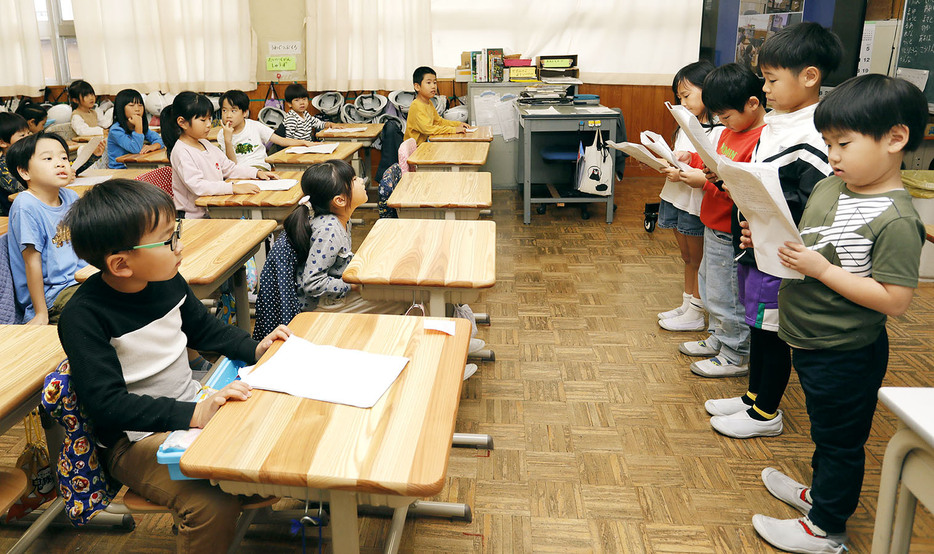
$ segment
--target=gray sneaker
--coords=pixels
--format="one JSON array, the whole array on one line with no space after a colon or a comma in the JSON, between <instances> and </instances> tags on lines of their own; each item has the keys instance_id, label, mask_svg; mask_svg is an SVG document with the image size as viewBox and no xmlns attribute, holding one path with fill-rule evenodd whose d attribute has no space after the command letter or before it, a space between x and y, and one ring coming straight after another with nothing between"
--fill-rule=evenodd
<instances>
[{"instance_id":1,"label":"gray sneaker","mask_svg":"<svg viewBox=\"0 0 934 554\"><path fill-rule=\"evenodd\" d=\"M696 374L705 377L714 378L740 376L747 375L749 371L748 364L738 365L716 356L711 358L692 363L690 367L691 371Z\"/></svg>"},{"instance_id":2,"label":"gray sneaker","mask_svg":"<svg viewBox=\"0 0 934 554\"><path fill-rule=\"evenodd\" d=\"M704 339L700 341L690 341L684 342L679 345L679 351L685 355L699 357L711 357L716 356L719 352L719 350L713 348L708 345Z\"/></svg>"},{"instance_id":3,"label":"gray sneaker","mask_svg":"<svg viewBox=\"0 0 934 554\"><path fill-rule=\"evenodd\" d=\"M753 526L760 536L767 542L780 550L802 554L842 554L849 551L844 544L846 540L846 534L831 534L824 536L817 536L813 530L813 525L807 517L796 519L781 520L757 514L752 517Z\"/></svg>"},{"instance_id":4,"label":"gray sneaker","mask_svg":"<svg viewBox=\"0 0 934 554\"><path fill-rule=\"evenodd\" d=\"M811 503L807 501L805 494L808 488L774 468L768 467L762 471L761 476L763 482L766 487L773 496L799 510L802 514L807 515L812 507Z\"/></svg>"}]
</instances>

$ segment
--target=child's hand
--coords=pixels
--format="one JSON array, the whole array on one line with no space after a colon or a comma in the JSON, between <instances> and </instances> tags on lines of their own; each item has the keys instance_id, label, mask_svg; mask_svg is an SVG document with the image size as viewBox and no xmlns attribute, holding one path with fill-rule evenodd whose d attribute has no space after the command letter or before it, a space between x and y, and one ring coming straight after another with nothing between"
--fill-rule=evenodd
<instances>
[{"instance_id":1,"label":"child's hand","mask_svg":"<svg viewBox=\"0 0 934 554\"><path fill-rule=\"evenodd\" d=\"M742 229L741 233L739 249L754 248L751 231L749 227L748 221L741 221L739 224Z\"/></svg>"},{"instance_id":2,"label":"child's hand","mask_svg":"<svg viewBox=\"0 0 934 554\"><path fill-rule=\"evenodd\" d=\"M680 181L680 170L672 167L666 167L668 168L659 169L659 172L666 175L667 180L674 182Z\"/></svg>"},{"instance_id":3,"label":"child's hand","mask_svg":"<svg viewBox=\"0 0 934 554\"><path fill-rule=\"evenodd\" d=\"M313 146L316 144L315 142L306 140L301 140L303 141L300 141L302 146Z\"/></svg>"},{"instance_id":4,"label":"child's hand","mask_svg":"<svg viewBox=\"0 0 934 554\"><path fill-rule=\"evenodd\" d=\"M795 270L809 277L819 278L824 271L831 266L830 262L821 254L808 248L801 243L785 242L783 247L779 248L778 253L782 265Z\"/></svg>"},{"instance_id":5,"label":"child's hand","mask_svg":"<svg viewBox=\"0 0 934 554\"><path fill-rule=\"evenodd\" d=\"M685 163L690 163L692 156L690 152L684 151L674 151L673 153L676 160Z\"/></svg>"},{"instance_id":6,"label":"child's hand","mask_svg":"<svg viewBox=\"0 0 934 554\"><path fill-rule=\"evenodd\" d=\"M285 340L293 334L290 329L285 325L280 325L263 339L256 347L256 360L262 357L275 340Z\"/></svg>"},{"instance_id":7,"label":"child's hand","mask_svg":"<svg viewBox=\"0 0 934 554\"><path fill-rule=\"evenodd\" d=\"M127 120L131 127L133 127L135 132L142 133L143 128L141 115L137 114L132 114L134 115L129 116Z\"/></svg>"},{"instance_id":8,"label":"child's hand","mask_svg":"<svg viewBox=\"0 0 934 554\"><path fill-rule=\"evenodd\" d=\"M101 141L97 146L95 149L93 154L98 157L102 157L104 154L106 150L106 143L105 141Z\"/></svg>"},{"instance_id":9,"label":"child's hand","mask_svg":"<svg viewBox=\"0 0 934 554\"><path fill-rule=\"evenodd\" d=\"M325 125L325 129L337 128L340 126L332 122L326 122Z\"/></svg>"},{"instance_id":10,"label":"child's hand","mask_svg":"<svg viewBox=\"0 0 934 554\"><path fill-rule=\"evenodd\" d=\"M256 184L250 183L237 183L232 185L233 194L253 194L259 192L260 188Z\"/></svg>"},{"instance_id":11,"label":"child's hand","mask_svg":"<svg viewBox=\"0 0 934 554\"><path fill-rule=\"evenodd\" d=\"M223 140L227 143L232 143L232 138L234 131L234 129L231 122L224 122L222 128Z\"/></svg>"},{"instance_id":12,"label":"child's hand","mask_svg":"<svg viewBox=\"0 0 934 554\"><path fill-rule=\"evenodd\" d=\"M49 324L49 315L47 311L43 313L37 313L31 320L26 323L28 325L45 325Z\"/></svg>"},{"instance_id":13,"label":"child's hand","mask_svg":"<svg viewBox=\"0 0 934 554\"><path fill-rule=\"evenodd\" d=\"M704 170L706 179L712 183L716 183L721 180L716 173L705 166L704 165Z\"/></svg>"},{"instance_id":14,"label":"child's hand","mask_svg":"<svg viewBox=\"0 0 934 554\"><path fill-rule=\"evenodd\" d=\"M150 152L156 151L160 149L161 149L161 145L160 145L156 143L150 143L152 144L144 145L140 151L140 154L144 154Z\"/></svg>"},{"instance_id":15,"label":"child's hand","mask_svg":"<svg viewBox=\"0 0 934 554\"><path fill-rule=\"evenodd\" d=\"M702 170L696 169L689 170L681 170L679 173L680 180L693 188L702 188L707 181L707 180Z\"/></svg>"},{"instance_id":16,"label":"child's hand","mask_svg":"<svg viewBox=\"0 0 934 554\"><path fill-rule=\"evenodd\" d=\"M272 172L271 172L261 170L257 172L257 179L262 180L275 180L280 179L278 175Z\"/></svg>"},{"instance_id":17,"label":"child's hand","mask_svg":"<svg viewBox=\"0 0 934 554\"><path fill-rule=\"evenodd\" d=\"M229 400L235 400L246 401L251 395L251 386L241 380L236 380L217 392L197 403L190 422L190 427L197 428L203 428L218 410L220 406L224 405Z\"/></svg>"}]
</instances>

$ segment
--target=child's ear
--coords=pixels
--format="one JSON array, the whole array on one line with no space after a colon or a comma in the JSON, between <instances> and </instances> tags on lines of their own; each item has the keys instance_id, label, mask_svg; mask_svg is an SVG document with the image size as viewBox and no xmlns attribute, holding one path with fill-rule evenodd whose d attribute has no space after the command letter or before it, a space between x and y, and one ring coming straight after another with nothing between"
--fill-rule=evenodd
<instances>
[{"instance_id":1,"label":"child's ear","mask_svg":"<svg viewBox=\"0 0 934 554\"><path fill-rule=\"evenodd\" d=\"M181 116L177 116L177 123L180 128L184 130L188 128L190 123Z\"/></svg>"},{"instance_id":2,"label":"child's ear","mask_svg":"<svg viewBox=\"0 0 934 554\"><path fill-rule=\"evenodd\" d=\"M810 87L819 86L821 82L821 71L815 66L806 66L799 74L799 79L805 87Z\"/></svg>"},{"instance_id":3,"label":"child's ear","mask_svg":"<svg viewBox=\"0 0 934 554\"><path fill-rule=\"evenodd\" d=\"M903 124L892 126L883 140L889 153L896 153L902 151L905 147L910 137L910 132L907 126Z\"/></svg>"},{"instance_id":4,"label":"child's ear","mask_svg":"<svg viewBox=\"0 0 934 554\"><path fill-rule=\"evenodd\" d=\"M108 255L105 259L105 268L100 268L105 270L115 277L127 278L133 276L133 270L128 266L126 253L122 252L117 252L119 253Z\"/></svg>"},{"instance_id":5,"label":"child's ear","mask_svg":"<svg viewBox=\"0 0 934 554\"><path fill-rule=\"evenodd\" d=\"M747 101L745 108L745 111L749 112L753 112L759 109L761 104L758 98L752 95Z\"/></svg>"},{"instance_id":6,"label":"child's ear","mask_svg":"<svg viewBox=\"0 0 934 554\"><path fill-rule=\"evenodd\" d=\"M343 194L336 196L332 199L333 205L339 208L345 208L349 204L349 200L347 196Z\"/></svg>"}]
</instances>

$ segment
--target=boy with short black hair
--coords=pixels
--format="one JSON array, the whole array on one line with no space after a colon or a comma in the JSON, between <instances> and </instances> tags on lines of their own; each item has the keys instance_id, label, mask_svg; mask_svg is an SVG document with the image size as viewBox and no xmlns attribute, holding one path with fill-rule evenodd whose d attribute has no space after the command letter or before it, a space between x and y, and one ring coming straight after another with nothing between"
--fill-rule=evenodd
<instances>
[{"instance_id":1,"label":"boy with short black hair","mask_svg":"<svg viewBox=\"0 0 934 554\"><path fill-rule=\"evenodd\" d=\"M437 75L431 67L421 66L413 72L413 83L417 96L410 105L406 123L406 129L403 140L414 138L417 144L425 142L429 136L437 134L464 133L468 130L467 124L462 122L443 119L438 113L431 101L437 93Z\"/></svg>"},{"instance_id":2,"label":"boy with short black hair","mask_svg":"<svg viewBox=\"0 0 934 554\"><path fill-rule=\"evenodd\" d=\"M251 387L238 380L199 402L194 401L200 389L189 367L186 346L216 352L253 364L276 339L285 339L291 333L282 325L258 343L247 332L212 317L177 271L182 259L181 225L171 198L154 185L125 179L113 179L92 188L67 214L61 228L70 235L76 254L102 270L84 282L62 313L59 336L71 366L72 384L80 402L90 418L106 470L116 479L151 501L169 507L180 522L177 540L178 552L225 552L231 543L242 502L240 497L225 493L205 480L172 481L165 465L157 463L156 452L171 430L203 427L223 403L248 399Z\"/></svg>"},{"instance_id":3,"label":"boy with short black hair","mask_svg":"<svg viewBox=\"0 0 934 554\"><path fill-rule=\"evenodd\" d=\"M255 167L259 169L268 171L272 169L265 159L267 154L265 145L268 141L280 146L312 146L311 141L283 137L275 134L271 128L257 121L249 119L249 97L242 90L228 90L220 98L223 127L217 138L218 147L234 163Z\"/></svg>"},{"instance_id":4,"label":"boy with short black hair","mask_svg":"<svg viewBox=\"0 0 934 554\"><path fill-rule=\"evenodd\" d=\"M287 86L285 92L285 100L289 103L290 109L285 116L284 122L286 129L286 136L291 139L307 141L313 141L316 132L329 128L335 127L335 124L313 115L308 112L309 102L309 93L303 85L294 83Z\"/></svg>"},{"instance_id":5,"label":"boy with short black hair","mask_svg":"<svg viewBox=\"0 0 934 554\"><path fill-rule=\"evenodd\" d=\"M18 180L9 170L6 159L6 153L12 144L29 135L30 132L25 118L17 114L6 112L0 112L0 216L8 216L12 202L7 198L11 195L25 190Z\"/></svg>"},{"instance_id":6,"label":"boy with short black hair","mask_svg":"<svg viewBox=\"0 0 934 554\"><path fill-rule=\"evenodd\" d=\"M761 479L775 497L802 511L804 518L780 520L756 514L753 518L754 528L767 542L783 550L805 553L840 553L845 551L846 523L857 507L864 473L865 458L864 445L869 436L879 389L887 369L888 341L885 327L887 316L899 316L907 310L918 282L920 255L926 232L902 183L900 169L904 154L920 145L927 120L927 102L922 92L910 83L883 75L869 74L850 79L828 94L816 110L815 123L828 147L834 175L818 183L808 201L799 226L804 244L785 243L778 253L783 265L806 275L802 280L784 279L779 296L780 338L791 345L795 365L805 396L815 450L812 460L812 486L808 488L773 468L763 470ZM743 244L752 245L752 237L747 228Z\"/></svg>"},{"instance_id":7,"label":"boy with short black hair","mask_svg":"<svg viewBox=\"0 0 934 554\"><path fill-rule=\"evenodd\" d=\"M814 125L813 116L818 104L821 81L837 66L842 55L842 46L836 35L816 23L805 22L788 26L767 39L761 48L758 60L765 82L763 88L773 111L765 115L765 125L750 162L771 164L777 168L783 194L795 223L799 221L808 197L816 183L832 173L826 154L826 147ZM712 427L721 434L735 438L747 438L779 435L783 430L782 412L778 407L791 374L791 351L778 335L778 290L782 279L759 271L753 253L739 249L739 218L733 218L734 253L738 256L739 298L745 307L746 321L750 328L749 382L747 392L739 397L711 400L705 403Z\"/></svg>"}]
</instances>

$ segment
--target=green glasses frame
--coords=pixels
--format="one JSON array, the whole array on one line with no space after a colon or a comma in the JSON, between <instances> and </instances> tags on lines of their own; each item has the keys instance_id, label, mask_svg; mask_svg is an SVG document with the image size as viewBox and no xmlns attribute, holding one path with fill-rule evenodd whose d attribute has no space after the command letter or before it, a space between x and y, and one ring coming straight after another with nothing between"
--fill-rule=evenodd
<instances>
[{"instance_id":1,"label":"green glasses frame","mask_svg":"<svg viewBox=\"0 0 934 554\"><path fill-rule=\"evenodd\" d=\"M165 241L135 246L120 250L116 250L112 253L116 254L121 251L127 250L150 249L168 245L172 251L175 251L179 240L182 228L182 219L176 219L177 223L177 227L169 239Z\"/></svg>"}]
</instances>

